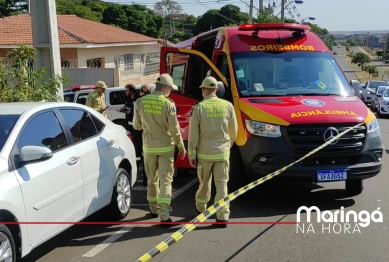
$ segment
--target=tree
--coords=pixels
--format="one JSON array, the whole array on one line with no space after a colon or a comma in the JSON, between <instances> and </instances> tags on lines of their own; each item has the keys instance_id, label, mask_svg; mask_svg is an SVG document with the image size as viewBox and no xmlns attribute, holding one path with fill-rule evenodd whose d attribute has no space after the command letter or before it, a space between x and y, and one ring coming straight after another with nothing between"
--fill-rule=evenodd
<instances>
[{"instance_id":1,"label":"tree","mask_svg":"<svg viewBox=\"0 0 389 262\"><path fill-rule=\"evenodd\" d=\"M226 5L219 10L215 9L209 10L201 16L199 17L196 25L193 31L194 35L197 35L203 32L209 31L211 28L214 29L219 27L228 26L235 26L240 24L247 23L248 19L248 14L241 12L239 7L232 5Z\"/></svg>"},{"instance_id":2,"label":"tree","mask_svg":"<svg viewBox=\"0 0 389 262\"><path fill-rule=\"evenodd\" d=\"M183 7L176 2L177 1L167 0L163 0L154 4L154 8L155 12L165 18L168 17L169 17L173 14L179 14L183 12Z\"/></svg>"},{"instance_id":3,"label":"tree","mask_svg":"<svg viewBox=\"0 0 389 262\"><path fill-rule=\"evenodd\" d=\"M51 101L58 101L61 99L56 95L61 84L66 84L67 76L53 76L47 83L42 80L45 74L45 69L41 68L38 70L31 70L34 62L35 49L21 45L21 46L8 52L6 59L14 62L11 66L6 65L4 58L0 58L0 103L9 102L27 102L40 101L44 100L48 102Z\"/></svg>"},{"instance_id":4,"label":"tree","mask_svg":"<svg viewBox=\"0 0 389 262\"><path fill-rule=\"evenodd\" d=\"M280 23L281 20L277 17L272 15L267 11L261 11L258 13L258 17L255 19L254 20L255 23Z\"/></svg>"},{"instance_id":5,"label":"tree","mask_svg":"<svg viewBox=\"0 0 389 262\"><path fill-rule=\"evenodd\" d=\"M372 77L378 77L380 72L379 71L377 67L378 66L370 66L368 65L364 67L363 70L363 71L367 72L372 75L374 76Z\"/></svg>"},{"instance_id":6,"label":"tree","mask_svg":"<svg viewBox=\"0 0 389 262\"><path fill-rule=\"evenodd\" d=\"M389 69L385 69L387 70L381 70L379 71L379 75L380 75L382 80L384 80L385 76L389 76Z\"/></svg>"},{"instance_id":7,"label":"tree","mask_svg":"<svg viewBox=\"0 0 389 262\"><path fill-rule=\"evenodd\" d=\"M371 59L364 53L358 52L357 54L356 52L352 58L352 60L351 62L355 64L360 64L360 65L363 71L363 69L365 64L371 62Z\"/></svg>"},{"instance_id":8,"label":"tree","mask_svg":"<svg viewBox=\"0 0 389 262\"><path fill-rule=\"evenodd\" d=\"M25 10L27 9L26 1L14 0L0 0L0 18L17 14L21 13Z\"/></svg>"}]
</instances>

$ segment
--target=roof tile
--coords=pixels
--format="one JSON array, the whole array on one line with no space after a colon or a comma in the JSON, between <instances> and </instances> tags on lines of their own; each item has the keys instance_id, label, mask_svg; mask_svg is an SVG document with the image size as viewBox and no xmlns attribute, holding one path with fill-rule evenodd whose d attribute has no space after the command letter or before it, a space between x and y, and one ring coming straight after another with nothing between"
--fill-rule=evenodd
<instances>
[{"instance_id":1,"label":"roof tile","mask_svg":"<svg viewBox=\"0 0 389 262\"><path fill-rule=\"evenodd\" d=\"M155 42L158 40L153 38L109 25L104 24L92 21L72 15L57 15L59 39L60 44L99 44L122 43L151 42ZM15 45L17 44L32 45L33 41L32 38L31 17L28 13L27 14L19 15L2 18L0 20L0 45Z\"/></svg>"}]
</instances>

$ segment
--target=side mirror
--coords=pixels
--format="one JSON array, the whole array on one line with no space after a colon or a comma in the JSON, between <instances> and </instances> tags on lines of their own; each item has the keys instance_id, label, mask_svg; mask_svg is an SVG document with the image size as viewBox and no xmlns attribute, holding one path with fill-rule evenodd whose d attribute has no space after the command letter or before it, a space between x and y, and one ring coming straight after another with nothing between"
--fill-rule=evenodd
<instances>
[{"instance_id":1,"label":"side mirror","mask_svg":"<svg viewBox=\"0 0 389 262\"><path fill-rule=\"evenodd\" d=\"M21 148L20 156L21 154L21 160L24 162L28 162L40 160L43 160L51 158L53 155L52 151L48 148L41 146L25 146Z\"/></svg>"},{"instance_id":2,"label":"side mirror","mask_svg":"<svg viewBox=\"0 0 389 262\"><path fill-rule=\"evenodd\" d=\"M362 86L363 89L366 89L366 86Z\"/></svg>"},{"instance_id":3,"label":"side mirror","mask_svg":"<svg viewBox=\"0 0 389 262\"><path fill-rule=\"evenodd\" d=\"M354 92L354 94L360 98L361 98L359 90L359 81L355 80L350 80L349 83L350 81L350 86L351 86Z\"/></svg>"},{"instance_id":4,"label":"side mirror","mask_svg":"<svg viewBox=\"0 0 389 262\"><path fill-rule=\"evenodd\" d=\"M219 97L220 98L224 96L225 92L225 87L223 83L224 82L218 81L218 90L216 94L218 98Z\"/></svg>"},{"instance_id":5,"label":"side mirror","mask_svg":"<svg viewBox=\"0 0 389 262\"><path fill-rule=\"evenodd\" d=\"M377 97L382 97L382 95L380 94L376 94Z\"/></svg>"}]
</instances>

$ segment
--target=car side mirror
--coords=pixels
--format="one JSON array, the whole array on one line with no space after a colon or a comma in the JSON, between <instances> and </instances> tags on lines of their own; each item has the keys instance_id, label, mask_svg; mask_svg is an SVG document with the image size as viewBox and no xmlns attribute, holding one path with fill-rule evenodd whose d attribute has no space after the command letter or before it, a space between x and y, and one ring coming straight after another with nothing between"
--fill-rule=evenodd
<instances>
[{"instance_id":1,"label":"car side mirror","mask_svg":"<svg viewBox=\"0 0 389 262\"><path fill-rule=\"evenodd\" d=\"M218 84L218 91L216 93L217 97L222 98L224 96L225 92L225 87L223 83L224 82L219 81L217 82Z\"/></svg>"},{"instance_id":2,"label":"car side mirror","mask_svg":"<svg viewBox=\"0 0 389 262\"><path fill-rule=\"evenodd\" d=\"M21 160L24 162L30 162L34 161L45 160L51 158L53 155L52 151L49 148L41 146L25 146L21 148L20 156L21 154Z\"/></svg>"},{"instance_id":3,"label":"car side mirror","mask_svg":"<svg viewBox=\"0 0 389 262\"><path fill-rule=\"evenodd\" d=\"M360 98L359 85L360 82L356 80L351 80L349 81L351 88L352 86L353 92L354 90L354 95L358 96Z\"/></svg>"},{"instance_id":4,"label":"car side mirror","mask_svg":"<svg viewBox=\"0 0 389 262\"><path fill-rule=\"evenodd\" d=\"M377 97L382 97L382 95L380 94L376 94Z\"/></svg>"},{"instance_id":5,"label":"car side mirror","mask_svg":"<svg viewBox=\"0 0 389 262\"><path fill-rule=\"evenodd\" d=\"M363 89L366 89L366 86L362 86Z\"/></svg>"}]
</instances>

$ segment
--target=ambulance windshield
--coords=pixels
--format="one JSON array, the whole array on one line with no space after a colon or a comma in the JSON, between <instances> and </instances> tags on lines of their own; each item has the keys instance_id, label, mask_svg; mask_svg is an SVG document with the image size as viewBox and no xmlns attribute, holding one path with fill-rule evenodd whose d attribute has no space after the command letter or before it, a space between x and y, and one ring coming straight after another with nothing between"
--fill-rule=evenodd
<instances>
[{"instance_id":1,"label":"ambulance windshield","mask_svg":"<svg viewBox=\"0 0 389 262\"><path fill-rule=\"evenodd\" d=\"M231 54L235 71L235 76L240 93L242 97L259 96L277 96L300 95L331 95L354 96L354 93L348 83L341 70L330 53L320 52L246 52L244 53L235 53Z\"/></svg>"}]
</instances>

